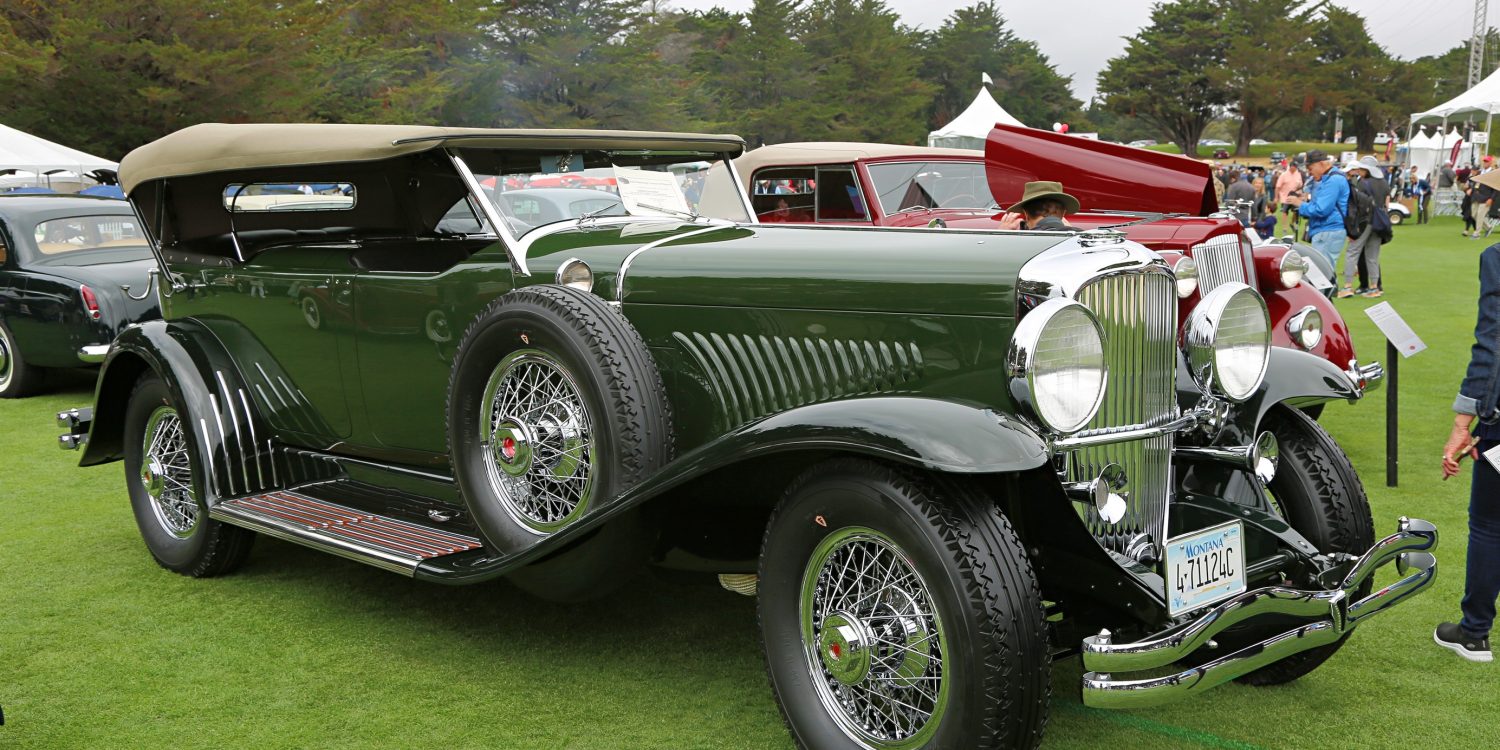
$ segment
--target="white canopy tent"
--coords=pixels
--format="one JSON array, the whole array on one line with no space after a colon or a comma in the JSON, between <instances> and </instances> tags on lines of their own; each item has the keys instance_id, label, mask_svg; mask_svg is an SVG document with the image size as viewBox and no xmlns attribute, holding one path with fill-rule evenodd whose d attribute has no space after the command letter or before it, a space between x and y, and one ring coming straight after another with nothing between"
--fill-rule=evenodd
<instances>
[{"instance_id":1,"label":"white canopy tent","mask_svg":"<svg viewBox=\"0 0 1500 750\"><path fill-rule=\"evenodd\" d=\"M1428 135L1424 130L1420 130L1408 140L1408 163L1412 166L1416 166L1420 174L1431 174L1436 166L1445 160L1446 152L1443 147L1443 139L1436 135Z\"/></svg>"},{"instance_id":2,"label":"white canopy tent","mask_svg":"<svg viewBox=\"0 0 1500 750\"><path fill-rule=\"evenodd\" d=\"M1447 131L1449 121L1460 118L1469 119L1482 114L1485 119L1485 133L1489 132L1493 113L1500 112L1500 71L1499 69L1466 91L1443 103L1423 112L1413 113L1410 117L1408 136L1418 123L1440 121L1439 133ZM1483 153L1488 153L1488 143L1485 142Z\"/></svg>"},{"instance_id":3,"label":"white canopy tent","mask_svg":"<svg viewBox=\"0 0 1500 750\"><path fill-rule=\"evenodd\" d=\"M1025 126L1020 121L1006 111L992 96L986 87L982 85L973 102L951 122L929 134L928 146L983 150L988 136L996 123L1018 126Z\"/></svg>"},{"instance_id":4,"label":"white canopy tent","mask_svg":"<svg viewBox=\"0 0 1500 750\"><path fill-rule=\"evenodd\" d=\"M80 176L97 169L118 170L118 163L61 145L4 125L0 125L0 174L0 185L31 184L41 186L63 187L65 185L82 187L87 178Z\"/></svg>"}]
</instances>

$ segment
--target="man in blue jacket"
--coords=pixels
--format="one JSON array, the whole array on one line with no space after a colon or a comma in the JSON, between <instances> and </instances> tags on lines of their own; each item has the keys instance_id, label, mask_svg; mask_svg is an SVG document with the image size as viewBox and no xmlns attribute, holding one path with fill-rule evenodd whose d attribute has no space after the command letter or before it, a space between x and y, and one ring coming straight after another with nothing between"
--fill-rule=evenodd
<instances>
[{"instance_id":1,"label":"man in blue jacket","mask_svg":"<svg viewBox=\"0 0 1500 750\"><path fill-rule=\"evenodd\" d=\"M1472 662L1490 662L1493 658L1488 637L1496 615L1496 600L1500 593L1500 474L1483 455L1500 447L1500 243L1483 251L1480 260L1480 293L1475 338L1468 367L1453 406L1455 414L1453 430L1443 450L1443 474L1445 479L1457 475L1462 458L1473 458L1474 466L1469 511L1469 540L1461 622L1440 624L1434 632L1434 641Z\"/></svg>"},{"instance_id":2,"label":"man in blue jacket","mask_svg":"<svg viewBox=\"0 0 1500 750\"><path fill-rule=\"evenodd\" d=\"M1347 237L1343 220L1347 212L1350 187L1347 178L1333 163L1329 156L1323 151L1314 149L1307 152L1307 167L1312 177L1310 199L1305 199L1300 195L1288 196L1288 202L1297 207L1300 217L1309 220L1310 243L1336 267Z\"/></svg>"}]
</instances>

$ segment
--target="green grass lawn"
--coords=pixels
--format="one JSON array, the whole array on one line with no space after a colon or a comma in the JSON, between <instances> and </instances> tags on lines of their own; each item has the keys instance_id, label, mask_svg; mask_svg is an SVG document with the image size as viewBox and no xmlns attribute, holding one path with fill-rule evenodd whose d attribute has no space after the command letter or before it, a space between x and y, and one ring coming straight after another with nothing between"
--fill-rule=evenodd
<instances>
[{"instance_id":1,"label":"green grass lawn","mask_svg":"<svg viewBox=\"0 0 1500 750\"><path fill-rule=\"evenodd\" d=\"M148 557L124 496L121 465L76 469L76 455L55 449L54 412L91 401L86 384L32 399L0 402L0 695L0 748L789 748L761 665L752 600L703 584L648 577L626 592L586 606L537 603L502 581L459 589L427 584L263 537L243 571L220 579L192 580L163 571ZM1468 477L1439 482L1439 456L1474 324L1478 242L1459 238L1459 220L1443 217L1426 226L1404 225L1383 253L1386 295L1430 347L1401 365L1402 477L1399 489L1384 487L1384 391L1353 405L1330 404L1322 421L1348 450L1370 494L1379 534L1389 533L1402 513L1427 518L1442 529L1440 580L1421 597L1371 621L1324 667L1290 687L1252 688L1231 684L1172 707L1123 713L1085 709L1078 699L1079 660L1064 659L1053 668L1054 700L1047 748L1252 748L1493 747L1500 664L1472 665L1433 645L1430 631L1439 620L1456 618L1462 586ZM1362 311L1375 300L1340 300L1363 360L1385 357L1383 341Z\"/></svg>"}]
</instances>

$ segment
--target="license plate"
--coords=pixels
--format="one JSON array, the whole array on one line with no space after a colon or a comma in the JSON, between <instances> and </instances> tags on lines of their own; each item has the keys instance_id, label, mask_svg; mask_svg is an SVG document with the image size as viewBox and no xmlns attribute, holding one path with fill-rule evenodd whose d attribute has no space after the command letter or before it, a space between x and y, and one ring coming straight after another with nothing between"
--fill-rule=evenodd
<instances>
[{"instance_id":1,"label":"license plate","mask_svg":"<svg viewBox=\"0 0 1500 750\"><path fill-rule=\"evenodd\" d=\"M1222 525L1169 540L1166 546L1166 566L1169 613L1173 617L1246 591L1241 522L1233 521Z\"/></svg>"}]
</instances>

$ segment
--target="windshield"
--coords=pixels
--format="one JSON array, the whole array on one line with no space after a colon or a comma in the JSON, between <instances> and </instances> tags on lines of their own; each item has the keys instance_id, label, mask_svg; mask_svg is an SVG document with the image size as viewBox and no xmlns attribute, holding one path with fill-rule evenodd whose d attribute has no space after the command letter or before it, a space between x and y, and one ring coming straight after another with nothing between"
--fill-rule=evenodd
<instances>
[{"instance_id":1,"label":"windshield","mask_svg":"<svg viewBox=\"0 0 1500 750\"><path fill-rule=\"evenodd\" d=\"M138 250L147 247L147 241L134 216L114 214L110 215L91 215L54 219L38 223L34 229L34 239L37 248L44 257L89 250L108 249L131 249Z\"/></svg>"},{"instance_id":2,"label":"windshield","mask_svg":"<svg viewBox=\"0 0 1500 750\"><path fill-rule=\"evenodd\" d=\"M996 206L985 178L985 166L983 162L926 161L876 164L868 165L868 171L883 212L888 215L911 209L957 208L986 209Z\"/></svg>"},{"instance_id":3,"label":"windshield","mask_svg":"<svg viewBox=\"0 0 1500 750\"><path fill-rule=\"evenodd\" d=\"M519 237L541 226L571 220L617 216L648 216L691 219L699 216L741 222L749 219L726 166L725 154L690 151L623 151L591 150L566 152L512 151L468 149L460 153L513 235ZM463 201L449 211L439 229L469 233L479 231L482 224Z\"/></svg>"}]
</instances>

